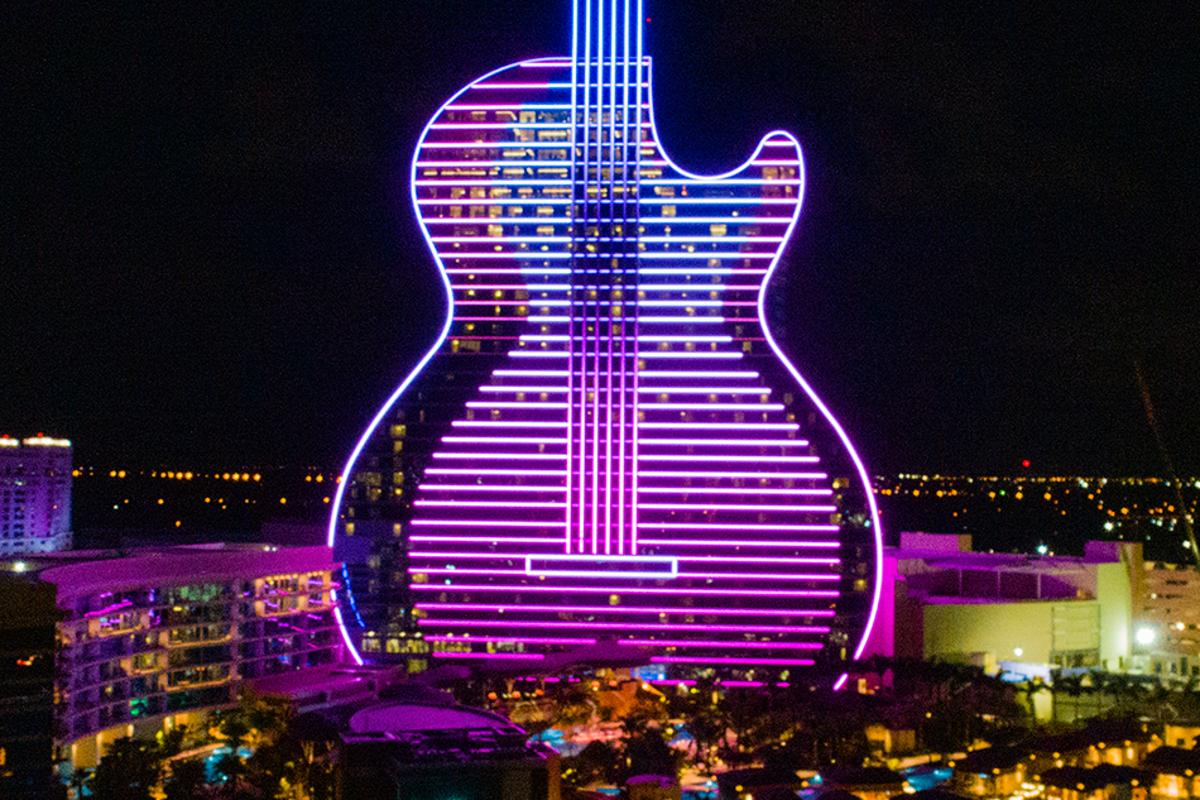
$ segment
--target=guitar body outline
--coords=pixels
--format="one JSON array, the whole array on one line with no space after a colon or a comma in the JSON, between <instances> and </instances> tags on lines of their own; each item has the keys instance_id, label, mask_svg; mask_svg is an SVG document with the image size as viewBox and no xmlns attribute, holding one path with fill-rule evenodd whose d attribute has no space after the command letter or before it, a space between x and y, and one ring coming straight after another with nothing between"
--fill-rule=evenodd
<instances>
[{"instance_id":1,"label":"guitar body outline","mask_svg":"<svg viewBox=\"0 0 1200 800\"><path fill-rule=\"evenodd\" d=\"M843 450L851 480L859 483L859 502L865 522L865 528L869 530L871 571L869 578L869 609L858 611L860 619L854 630L849 631L848 638L843 645L842 659L860 657L865 647L877 614L882 573L882 533L879 522L878 509L871 491L869 476L861 459L842 426L778 345L765 313L765 300L771 283L779 267L784 252L798 223L803 200L804 178L803 153L797 140L789 132L773 131L763 136L753 153L743 163L728 171L711 175L700 175L684 169L673 161L658 136L654 115L652 66L650 59L646 57L645 66L647 90L646 94L648 142L652 144L653 154L647 146L639 146L643 156L653 155L652 161L661 161L661 173L665 179L691 183L691 187L726 188L735 184L728 183L751 173L756 162L767 148L771 148L771 162L782 171L794 169L794 202L785 205L790 208L785 225L781 220L772 220L785 226L779 234L771 238L776 241L769 259L761 259L768 264L760 273L758 288L755 294L754 315L737 319L742 326L755 326L760 339L770 349L770 353L803 394L804 400L828 428L836 445ZM328 542L331 547L336 547L347 538L347 521L353 522L353 515L347 516L344 509L348 499L345 492L356 482L356 474L361 473L360 461L373 440L379 438L381 429L394 417L396 408L417 380L444 351L454 334L456 315L461 307L455 301L455 291L463 289L461 285L457 286L447 261L454 262L457 257L453 250L448 250L445 242L436 241L440 228L430 222L431 215L422 213L422 200L429 200L420 190L422 162L422 153L437 125L461 125L451 113L452 107L466 96L480 94L480 86L510 78L520 78L532 69L546 69L564 64L563 57L537 59L529 59L513 63L488 72L466 85L447 100L429 120L418 141L410 172L410 195L418 222L430 253L434 256L447 308L447 312L437 339L376 413L357 442L348 459L333 500L328 532ZM542 655L537 652L537 645L558 646L548 637L529 637L527 642L510 641L506 638L480 639L476 632L477 641L461 648L463 636L458 623L472 621L462 619L461 615L457 619L442 626L425 626L427 630L435 632L456 629L461 631L454 636L444 637L442 646L447 648L446 653L452 656L457 652L465 657L510 658L519 662L526 654L531 658ZM632 543L623 540L621 553L600 554L598 544L595 551L589 551L585 535L573 543L576 549L574 557L586 560L590 558L598 560L609 559L618 570L623 569L621 558L635 565L630 568L629 579L658 586L673 579L674 575L659 574L657 570L669 567L677 573L680 565L670 556L663 556L652 553L644 556L644 564L633 552L632 545L628 554L624 553L624 548ZM547 562L551 567L533 565L539 557L536 553L532 555L526 554L525 571L530 580L538 578L544 580L548 574L553 579L559 570L553 564L553 557L547 556ZM361 662L359 647L347 627L347 620L339 606L338 613L343 635L352 655ZM725 628L736 627L719 625L720 615L715 615L697 627L720 632L711 636L725 635ZM408 519L402 523L411 538L416 529L412 523L419 520L420 514L410 507L407 513ZM785 659L748 659L744 663L783 668ZM764 645L761 649L766 651L773 635L782 634L783 626L777 631L764 633L765 639L755 643ZM495 610L511 612L520 610L521 602L514 605L498 605ZM418 623L413 629L421 629L421 621L428 621L431 617L418 614L411 622ZM568 550L572 549L572 529L573 519L567 524ZM663 652L679 652L679 645L663 645ZM623 572L613 572L610 564L609 577L615 580L623 576ZM582 610L592 607L570 606L571 612L590 613ZM507 206L506 200L498 199L488 206ZM541 622L537 619L527 619L523 622L548 625L557 623ZM603 146L603 133L598 136L597 151ZM597 126L603 126L605 117L600 111ZM347 586L343 594L350 594L349 600L353 601L352 588ZM679 611L669 610L665 618L669 620ZM479 644L486 644L486 651L479 652ZM571 150L577 154L576 145L572 139ZM514 622L513 627L525 629L519 622ZM587 638L578 638L577 643L586 643ZM622 629L617 627L615 635L620 637ZM615 120L619 115L614 111L610 118ZM430 523L436 526L440 522L434 518ZM412 560L405 556L404 563L411 564ZM688 242L688 237L678 237L682 242ZM557 619L562 615L551 613L551 617ZM575 212L577 199L570 208ZM684 633L679 641L688 641ZM528 607L530 602L526 598L523 602ZM367 628L360 618L360 627ZM696 269L696 273L703 273L704 269ZM677 663L666 659L663 663ZM609 632L605 631L603 636L608 638ZM434 563L427 558L424 563ZM417 585L408 588L424 588ZM420 605L411 601L409 605ZM425 467L432 463L427 460ZM598 175L604 171L597 169ZM563 577L573 577L564 573ZM514 85L521 81L513 80ZM433 615L436 624L436 611ZM509 644L517 645L510 649ZM530 306L538 304L531 301ZM706 640L710 645L715 642ZM731 662L734 667L739 663ZM535 255L531 260L538 260ZM708 609L715 612L719 609Z\"/></svg>"}]
</instances>

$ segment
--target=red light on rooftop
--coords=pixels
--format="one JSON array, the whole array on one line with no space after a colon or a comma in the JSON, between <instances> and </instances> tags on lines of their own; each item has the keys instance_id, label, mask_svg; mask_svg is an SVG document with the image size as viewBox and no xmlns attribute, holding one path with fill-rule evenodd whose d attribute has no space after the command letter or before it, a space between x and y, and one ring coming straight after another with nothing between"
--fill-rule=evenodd
<instances>
[{"instance_id":1,"label":"red light on rooftop","mask_svg":"<svg viewBox=\"0 0 1200 800\"><path fill-rule=\"evenodd\" d=\"M1023 459L1021 462L1021 467L1027 469L1031 467L1031 459Z\"/></svg>"}]
</instances>

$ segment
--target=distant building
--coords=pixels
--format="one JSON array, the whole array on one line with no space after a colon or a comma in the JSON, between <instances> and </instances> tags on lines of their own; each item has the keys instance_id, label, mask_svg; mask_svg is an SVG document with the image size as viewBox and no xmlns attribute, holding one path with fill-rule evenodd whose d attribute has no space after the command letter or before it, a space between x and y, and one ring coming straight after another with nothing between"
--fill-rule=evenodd
<instances>
[{"instance_id":1,"label":"distant building","mask_svg":"<svg viewBox=\"0 0 1200 800\"><path fill-rule=\"evenodd\" d=\"M906 780L899 774L890 769L882 767L863 767L844 766L824 769L820 773L825 787L830 790L846 792L863 800L890 800L893 796L912 790Z\"/></svg>"},{"instance_id":2,"label":"distant building","mask_svg":"<svg viewBox=\"0 0 1200 800\"><path fill-rule=\"evenodd\" d=\"M1135 790L1141 789L1140 797L1145 797L1147 791L1153 784L1155 775L1128 767L1114 766L1105 764L1094 768L1064 767L1051 768L1042 773L1036 781L1042 785L1045 800L1127 800L1135 796Z\"/></svg>"},{"instance_id":3,"label":"distant building","mask_svg":"<svg viewBox=\"0 0 1200 800\"><path fill-rule=\"evenodd\" d=\"M0 563L0 592L17 607L39 602L49 593L58 621L44 613L25 635L33 647L48 640L54 645L54 739L58 757L74 767L94 767L111 741L129 735L150 735L159 730L199 723L209 710L233 703L237 687L245 680L334 663L342 658L342 645L334 617L334 565L329 548L220 544L121 551L75 551Z\"/></svg>"},{"instance_id":4,"label":"distant building","mask_svg":"<svg viewBox=\"0 0 1200 800\"><path fill-rule=\"evenodd\" d=\"M1141 600L1134 642L1134 661L1139 671L1185 680L1190 677L1200 677L1200 572L1193 563L1185 565L1146 561L1142 575Z\"/></svg>"},{"instance_id":5,"label":"distant building","mask_svg":"<svg viewBox=\"0 0 1200 800\"><path fill-rule=\"evenodd\" d=\"M360 710L349 719L349 730L342 735L339 758L340 774L339 797L348 800L369 797L403 797L407 800L441 800L453 797L474 800L560 800L558 756L548 745L530 742L526 731L492 712L444 703L385 702Z\"/></svg>"},{"instance_id":6,"label":"distant building","mask_svg":"<svg viewBox=\"0 0 1200 800\"><path fill-rule=\"evenodd\" d=\"M39 436L19 440L6 436L0 437L0 557L51 552L67 549L71 546L71 508L72 448L69 440Z\"/></svg>"},{"instance_id":7,"label":"distant building","mask_svg":"<svg viewBox=\"0 0 1200 800\"><path fill-rule=\"evenodd\" d=\"M1152 800L1194 800L1200 797L1200 749L1186 749L1168 746L1163 746L1151 753L1146 760L1145 768L1156 776L1151 793Z\"/></svg>"}]
</instances>

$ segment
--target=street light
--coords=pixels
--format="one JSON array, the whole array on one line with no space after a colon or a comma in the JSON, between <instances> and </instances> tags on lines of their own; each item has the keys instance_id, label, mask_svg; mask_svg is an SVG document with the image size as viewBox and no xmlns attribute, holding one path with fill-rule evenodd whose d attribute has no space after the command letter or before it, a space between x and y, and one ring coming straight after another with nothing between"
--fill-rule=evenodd
<instances>
[{"instance_id":1,"label":"street light","mask_svg":"<svg viewBox=\"0 0 1200 800\"><path fill-rule=\"evenodd\" d=\"M1139 646L1147 647L1153 644L1157 637L1156 631L1150 627L1143 626L1136 629L1135 634L1135 641Z\"/></svg>"}]
</instances>

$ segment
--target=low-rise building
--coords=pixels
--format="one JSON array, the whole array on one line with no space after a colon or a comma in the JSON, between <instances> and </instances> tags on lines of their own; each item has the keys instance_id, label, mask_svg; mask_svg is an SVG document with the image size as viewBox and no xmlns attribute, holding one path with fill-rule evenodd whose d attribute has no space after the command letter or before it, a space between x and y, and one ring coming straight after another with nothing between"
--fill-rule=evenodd
<instances>
[{"instance_id":1,"label":"low-rise building","mask_svg":"<svg viewBox=\"0 0 1200 800\"><path fill-rule=\"evenodd\" d=\"M336 624L333 598L335 565L328 547L291 548L257 545L204 545L128 551L73 551L0 564L0 584L19 602L51 592L59 620L38 627L43 637L48 631L54 646L54 738L58 757L74 768L95 766L111 740L200 722L209 710L233 703L238 686L245 680L339 662L343 647Z\"/></svg>"},{"instance_id":2,"label":"low-rise building","mask_svg":"<svg viewBox=\"0 0 1200 800\"><path fill-rule=\"evenodd\" d=\"M900 546L886 550L878 632L872 634L871 651L882 655L972 663L992 672L1022 670L1048 678L1051 669L1087 667L1114 671L1129 668L1133 601L1141 566L1141 546L1129 543L1089 542L1083 556L1051 556L973 552L969 536L902 533Z\"/></svg>"},{"instance_id":3,"label":"low-rise building","mask_svg":"<svg viewBox=\"0 0 1200 800\"><path fill-rule=\"evenodd\" d=\"M950 787L956 792L970 797L983 798L1009 797L1019 792L1026 781L1030 762L1027 751L1019 748L997 746L971 751L964 759L948 762L954 771Z\"/></svg>"},{"instance_id":4,"label":"low-rise building","mask_svg":"<svg viewBox=\"0 0 1200 800\"><path fill-rule=\"evenodd\" d=\"M1200 676L1200 571L1193 566L1146 561L1141 543L1121 541L1090 541L1081 555L974 552L970 535L904 532L897 547L886 547L878 617L866 653L891 657L937 659L975 664L993 673L1005 672L1049 681L1054 671L1126 673L1180 681Z\"/></svg>"},{"instance_id":5,"label":"low-rise building","mask_svg":"<svg viewBox=\"0 0 1200 800\"><path fill-rule=\"evenodd\" d=\"M905 779L898 772L882 767L837 767L822 770L820 774L823 781L823 786L830 790L838 790L847 792L865 800L889 800L892 796L910 789Z\"/></svg>"},{"instance_id":6,"label":"low-rise building","mask_svg":"<svg viewBox=\"0 0 1200 800\"><path fill-rule=\"evenodd\" d=\"M1162 737L1164 744L1181 748L1195 748L1200 747L1200 720L1190 719L1183 719L1165 723Z\"/></svg>"},{"instance_id":7,"label":"low-rise building","mask_svg":"<svg viewBox=\"0 0 1200 800\"><path fill-rule=\"evenodd\" d=\"M560 800L558 755L546 744L531 742L526 732L506 719L490 712L446 703L400 702L383 702L354 713L339 747L339 799L352 800L368 797L401 796L409 800L440 800L451 796L475 800Z\"/></svg>"},{"instance_id":8,"label":"low-rise building","mask_svg":"<svg viewBox=\"0 0 1200 800\"><path fill-rule=\"evenodd\" d=\"M1193 800L1200 797L1200 750L1163 746L1155 750L1146 757L1145 769L1156 776L1151 793L1154 800Z\"/></svg>"},{"instance_id":9,"label":"low-rise building","mask_svg":"<svg viewBox=\"0 0 1200 800\"><path fill-rule=\"evenodd\" d=\"M1114 766L1106 764L1092 768L1074 767L1057 767L1047 770L1035 778L1035 783L1040 784L1045 800L1130 800L1139 788L1143 797L1155 778L1149 773L1129 767Z\"/></svg>"}]
</instances>

